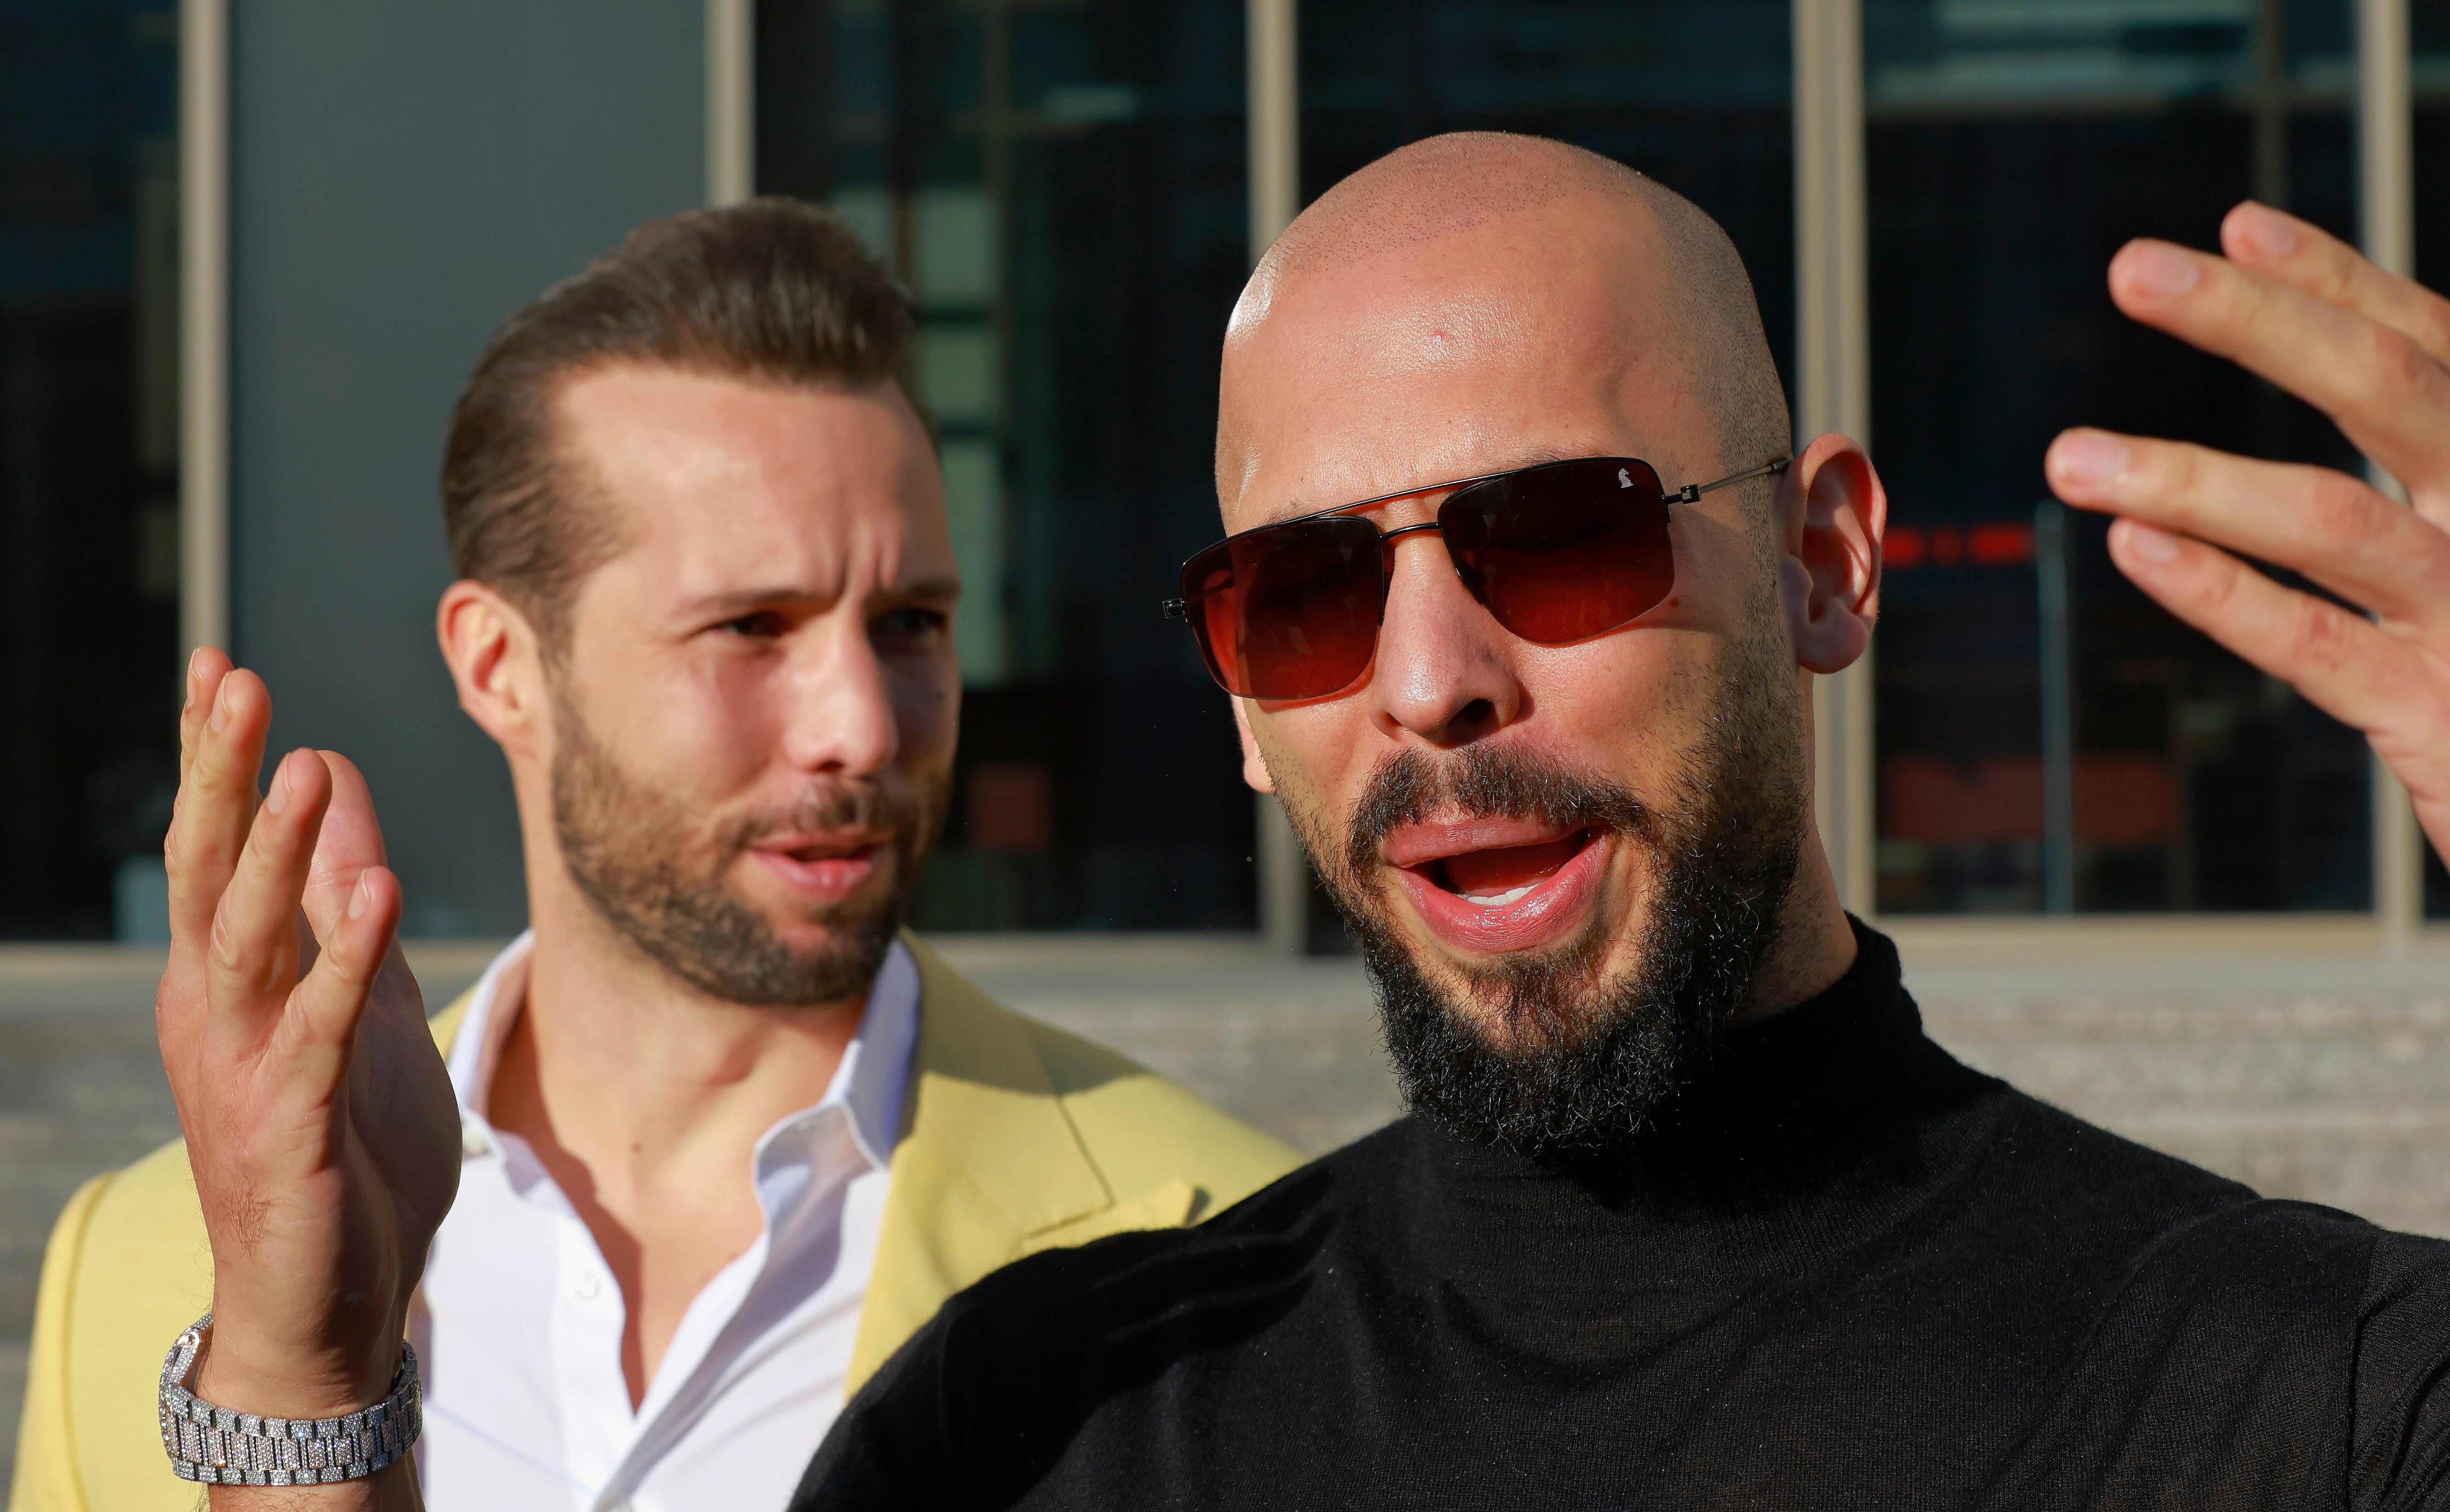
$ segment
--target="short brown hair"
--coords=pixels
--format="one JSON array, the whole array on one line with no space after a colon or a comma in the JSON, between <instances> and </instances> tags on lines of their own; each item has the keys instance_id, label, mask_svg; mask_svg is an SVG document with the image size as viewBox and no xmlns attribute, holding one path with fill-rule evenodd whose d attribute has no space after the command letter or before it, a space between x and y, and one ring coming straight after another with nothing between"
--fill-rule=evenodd
<instances>
[{"instance_id":1,"label":"short brown hair","mask_svg":"<svg viewBox=\"0 0 2450 1512\"><path fill-rule=\"evenodd\" d=\"M515 312L498 328L479 359L455 409L440 479L449 543L457 574L494 586L531 617L549 654L559 650L577 584L620 550L619 522L569 479L554 434L550 402L560 382L585 370L624 361L788 383L867 388L891 380L919 406L912 370L914 319L910 298L841 216L805 202L771 196L652 221L632 231L617 247Z\"/></svg>"}]
</instances>

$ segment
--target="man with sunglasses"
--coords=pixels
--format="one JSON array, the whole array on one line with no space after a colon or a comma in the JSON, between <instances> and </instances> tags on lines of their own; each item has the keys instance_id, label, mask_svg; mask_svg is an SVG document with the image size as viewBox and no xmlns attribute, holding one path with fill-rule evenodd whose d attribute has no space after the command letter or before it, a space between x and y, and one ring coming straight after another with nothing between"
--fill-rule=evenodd
<instances>
[{"instance_id":1,"label":"man with sunglasses","mask_svg":"<svg viewBox=\"0 0 2450 1512\"><path fill-rule=\"evenodd\" d=\"M1227 334L1216 467L1229 537L1190 560L1167 612L1187 619L1240 721L1252 785L1277 793L1366 956L1412 1116L1316 1162L1190 1234L1120 1237L1025 1261L951 1301L854 1403L808 1471L795 1507L2404 1507L2450 1505L2450 1247L2247 1190L2111 1136L1959 1065L1923 1035L1891 943L1845 914L1811 827L1810 681L1860 656L1876 614L1883 492L1857 444L1823 436L1788 461L1788 419L1744 274L1724 236L1689 204L1601 158L1535 139L1465 135L1415 144L1336 185L1277 242L1252 279ZM2344 477L2077 431L2053 447L2051 476L2071 503L2129 513L2112 549L2170 607L2364 727L2415 791L2437 843L2450 826L2450 306L2283 216L2244 205L2224 229L2230 262L2138 242L2111 271L2124 308L2305 394L2418 493L2421 517ZM2165 526L2289 564L2381 611L2374 624L2285 589Z\"/></svg>"},{"instance_id":2,"label":"man with sunglasses","mask_svg":"<svg viewBox=\"0 0 2450 1512\"><path fill-rule=\"evenodd\" d=\"M1242 717L1251 781L1280 792L1367 952L1414 1115L1182 1233L1119 1236L1020 1261L952 1299L860 1392L808 1468L794 1507L2436 1507L2450 1500L2450 1248L2250 1192L2095 1130L1959 1066L1923 1037L1888 941L1846 918L1809 827L1808 681L1860 655L1877 607L1881 486L1858 446L1824 436L1775 475L1713 488L1785 455L1785 412L1740 262L1699 210L1609 163L1549 142L1436 138L1377 163L1324 196L1263 261L1229 329L1217 457L1226 549L1194 558L1178 598ZM2243 205L2223 228L2226 260L2138 242L2111 269L2122 307L2324 404L2418 499L2410 513L2337 475L2081 431L2052 447L2050 476L2071 503L2126 514L2112 539L2122 565L2176 611L2364 729L2411 788L2435 843L2450 843L2450 305L2282 215ZM2293 566L2375 610L2369 622L2254 575L2212 542ZM340 926L354 969L315 977L333 1014L357 1011L380 930ZM312 1505L412 1505L416 1484L399 1476L312 1488ZM329 1274L261 1291L253 1305L333 1316ZM199 1161L207 1210L249 1195L238 1162ZM349 1275L401 1259L376 1245Z\"/></svg>"}]
</instances>

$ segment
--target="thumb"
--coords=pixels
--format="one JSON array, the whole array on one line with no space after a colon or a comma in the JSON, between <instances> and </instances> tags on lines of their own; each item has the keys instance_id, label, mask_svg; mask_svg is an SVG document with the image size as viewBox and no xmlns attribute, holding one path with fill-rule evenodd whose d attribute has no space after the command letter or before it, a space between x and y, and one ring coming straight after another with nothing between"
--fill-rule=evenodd
<instances>
[{"instance_id":1,"label":"thumb","mask_svg":"<svg viewBox=\"0 0 2450 1512\"><path fill-rule=\"evenodd\" d=\"M397 879L385 866L363 867L329 930L323 934L322 950L291 997L282 1037L301 1074L301 1085L338 1087L346 1077L353 1043L379 971L393 945L402 898Z\"/></svg>"},{"instance_id":2,"label":"thumb","mask_svg":"<svg viewBox=\"0 0 2450 1512\"><path fill-rule=\"evenodd\" d=\"M326 941L350 906L360 877L370 867L385 866L388 858L368 785L359 766L336 751L322 750L316 752L329 772L331 794L301 898L301 907L318 941Z\"/></svg>"}]
</instances>

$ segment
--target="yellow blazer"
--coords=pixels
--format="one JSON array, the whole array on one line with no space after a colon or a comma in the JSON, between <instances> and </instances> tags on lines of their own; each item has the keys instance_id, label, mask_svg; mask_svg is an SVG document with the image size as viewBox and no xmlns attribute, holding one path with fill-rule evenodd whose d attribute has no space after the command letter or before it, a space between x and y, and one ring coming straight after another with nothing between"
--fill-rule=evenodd
<instances>
[{"instance_id":1,"label":"yellow blazer","mask_svg":"<svg viewBox=\"0 0 2450 1512\"><path fill-rule=\"evenodd\" d=\"M1123 1231L1186 1225L1234 1203L1298 1164L1298 1155L1118 1054L1003 1009L904 933L922 976L920 1029L874 1270L854 1346L848 1387L853 1391L953 1293L1015 1258ZM163 1359L175 1336L209 1306L213 1265L183 1144L171 1143L122 1170L93 1178L72 1196L49 1241L39 1289L10 1512L193 1512L199 1489L171 1476L158 1438L154 1399ZM432 1021L445 1053L469 1001L464 996Z\"/></svg>"}]
</instances>

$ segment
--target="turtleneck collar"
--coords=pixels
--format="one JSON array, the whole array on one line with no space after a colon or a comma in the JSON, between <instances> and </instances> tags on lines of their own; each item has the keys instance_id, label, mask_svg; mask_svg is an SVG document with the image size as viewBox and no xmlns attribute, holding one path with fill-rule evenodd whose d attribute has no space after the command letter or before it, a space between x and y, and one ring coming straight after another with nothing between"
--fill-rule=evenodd
<instances>
[{"instance_id":1,"label":"turtleneck collar","mask_svg":"<svg viewBox=\"0 0 2450 1512\"><path fill-rule=\"evenodd\" d=\"M1840 979L1805 1003L1727 1032L1698 1074L1629 1148L1572 1160L1544 1160L1466 1139L1427 1120L1415 1120L1403 1196L1418 1254L1433 1258L1449 1285L1502 1292L1526 1288L1559 1301L1588 1284L1594 1305L1624 1295L1624 1287L1674 1288L1742 1281L1810 1270L1815 1259L1864 1244L1919 1204L1977 1145L1987 1118L1975 1105L1998 1084L1961 1066L1924 1036L1891 940L1857 921L1857 960Z\"/></svg>"}]
</instances>

